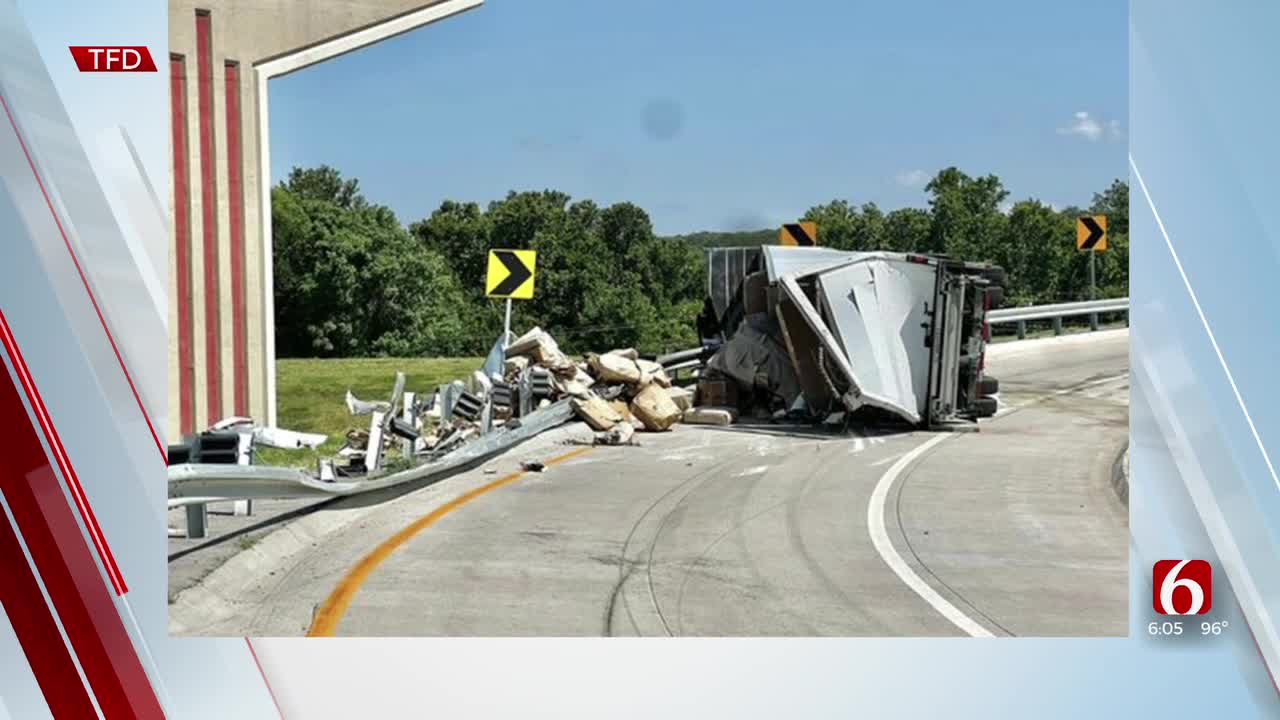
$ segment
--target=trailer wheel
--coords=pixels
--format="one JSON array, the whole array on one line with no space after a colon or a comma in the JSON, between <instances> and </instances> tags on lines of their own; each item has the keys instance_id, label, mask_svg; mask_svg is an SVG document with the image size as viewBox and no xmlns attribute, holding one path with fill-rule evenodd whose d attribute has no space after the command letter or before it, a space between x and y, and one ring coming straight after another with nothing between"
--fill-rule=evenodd
<instances>
[{"instance_id":1,"label":"trailer wheel","mask_svg":"<svg viewBox=\"0 0 1280 720\"><path fill-rule=\"evenodd\" d=\"M983 376L980 380L978 390L979 397L988 397L999 392L999 383L998 379L992 376Z\"/></svg>"},{"instance_id":2,"label":"trailer wheel","mask_svg":"<svg viewBox=\"0 0 1280 720\"><path fill-rule=\"evenodd\" d=\"M995 398L987 397L983 397L975 400L972 404L974 415L978 418L986 418L994 416L998 408L997 402Z\"/></svg>"},{"instance_id":3,"label":"trailer wheel","mask_svg":"<svg viewBox=\"0 0 1280 720\"><path fill-rule=\"evenodd\" d=\"M997 266L993 266L984 270L982 275L984 279L993 284L1002 287L1007 286L1007 273L1004 268Z\"/></svg>"}]
</instances>

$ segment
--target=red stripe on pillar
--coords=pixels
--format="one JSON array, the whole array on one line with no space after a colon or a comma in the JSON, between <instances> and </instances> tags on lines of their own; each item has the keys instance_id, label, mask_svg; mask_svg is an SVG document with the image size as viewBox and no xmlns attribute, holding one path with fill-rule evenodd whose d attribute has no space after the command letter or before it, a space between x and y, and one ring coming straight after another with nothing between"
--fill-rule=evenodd
<instances>
[{"instance_id":1,"label":"red stripe on pillar","mask_svg":"<svg viewBox=\"0 0 1280 720\"><path fill-rule=\"evenodd\" d=\"M54 718L79 718L96 717L96 711L68 648L60 633L7 515L0 511L0 575L5 579L0 584L0 602L11 624L50 711Z\"/></svg>"},{"instance_id":2,"label":"red stripe on pillar","mask_svg":"<svg viewBox=\"0 0 1280 720\"><path fill-rule=\"evenodd\" d=\"M81 530L9 372L0 367L0 425L6 429L5 462L0 465L0 487L36 568L96 699L106 717L164 718L162 709ZM25 365L0 311L0 332L16 373L24 373ZM27 396L38 414L44 406L30 388ZM50 446L56 454L62 449L56 435L50 434ZM62 466L65 473L75 473L67 466Z\"/></svg>"},{"instance_id":3,"label":"red stripe on pillar","mask_svg":"<svg viewBox=\"0 0 1280 720\"><path fill-rule=\"evenodd\" d=\"M170 57L171 110L174 196L174 213L177 313L180 433L193 432L195 423L194 406L195 373L194 369L191 260L189 151L186 110L187 102L186 66L184 57L176 55Z\"/></svg>"},{"instance_id":4,"label":"red stripe on pillar","mask_svg":"<svg viewBox=\"0 0 1280 720\"><path fill-rule=\"evenodd\" d=\"M221 364L219 294L219 269L217 240L213 108L213 86L211 17L208 12L197 11L196 18L198 102L200 143L201 199L204 269L205 351L207 386L207 421L211 423L221 419Z\"/></svg>"},{"instance_id":5,"label":"red stripe on pillar","mask_svg":"<svg viewBox=\"0 0 1280 720\"><path fill-rule=\"evenodd\" d=\"M245 258L242 149L239 63L227 62L225 66L226 122L229 208L231 292L232 300L232 334L234 413L239 416L248 416L247 349L247 325L244 274Z\"/></svg>"}]
</instances>

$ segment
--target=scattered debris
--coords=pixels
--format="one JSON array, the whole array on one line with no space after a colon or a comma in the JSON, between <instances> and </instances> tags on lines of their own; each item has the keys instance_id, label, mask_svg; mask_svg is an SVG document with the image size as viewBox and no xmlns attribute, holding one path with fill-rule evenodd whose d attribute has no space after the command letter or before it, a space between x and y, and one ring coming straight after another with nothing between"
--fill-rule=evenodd
<instances>
[{"instance_id":1,"label":"scattered debris","mask_svg":"<svg viewBox=\"0 0 1280 720\"><path fill-rule=\"evenodd\" d=\"M729 407L700 406L686 410L683 414L683 422L691 424L717 425L722 426L731 424L737 420L737 409Z\"/></svg>"},{"instance_id":2,"label":"scattered debris","mask_svg":"<svg viewBox=\"0 0 1280 720\"><path fill-rule=\"evenodd\" d=\"M495 342L481 369L425 392L406 391L406 375L398 372L388 400L364 401L347 389L344 402L350 415L368 417L368 426L349 429L336 456L318 460L313 478L330 484L360 479L371 480L426 465L446 464L489 447L504 447L503 437L529 437L578 416L595 432L585 442L613 446L634 445L637 431L669 431L694 405L695 389L676 386L664 364L640 356L635 347L569 357L549 333L536 326L516 339L507 334ZM227 461L251 456L249 442L293 448L320 446L325 436L255 428L250 418L227 418L215 430L226 435ZM541 462L531 461L520 464L526 471L541 472L545 467ZM170 463L209 462L176 453ZM733 380L720 380L726 394L733 391ZM493 466L481 470L486 476L498 472Z\"/></svg>"},{"instance_id":3,"label":"scattered debris","mask_svg":"<svg viewBox=\"0 0 1280 720\"><path fill-rule=\"evenodd\" d=\"M597 396L593 395L585 400L576 398L570 402L577 415L583 419L594 431L609 431L616 425L624 420L623 416L617 411L609 403Z\"/></svg>"},{"instance_id":4,"label":"scattered debris","mask_svg":"<svg viewBox=\"0 0 1280 720\"><path fill-rule=\"evenodd\" d=\"M633 439L635 431L635 427L629 422L619 422L610 430L596 433L594 439L594 444L599 445L608 445L612 446L633 444Z\"/></svg>"},{"instance_id":5,"label":"scattered debris","mask_svg":"<svg viewBox=\"0 0 1280 720\"><path fill-rule=\"evenodd\" d=\"M679 420L682 414L679 408L671 399L664 388L656 384L651 384L644 387L633 399L630 408L633 415L643 423L646 429L653 431L667 431Z\"/></svg>"},{"instance_id":6,"label":"scattered debris","mask_svg":"<svg viewBox=\"0 0 1280 720\"><path fill-rule=\"evenodd\" d=\"M521 463L522 470L540 473L544 471L546 467L544 463L537 461L525 461Z\"/></svg>"},{"instance_id":7,"label":"scattered debris","mask_svg":"<svg viewBox=\"0 0 1280 720\"><path fill-rule=\"evenodd\" d=\"M368 415L375 411L381 411L385 412L390 410L390 404L384 401L366 401L360 400L354 396L350 389L348 389L345 398L346 405L351 415Z\"/></svg>"},{"instance_id":8,"label":"scattered debris","mask_svg":"<svg viewBox=\"0 0 1280 720\"><path fill-rule=\"evenodd\" d=\"M700 378L697 388L696 404L700 405L721 406L738 406L738 388L736 382L715 376Z\"/></svg>"},{"instance_id":9,"label":"scattered debris","mask_svg":"<svg viewBox=\"0 0 1280 720\"><path fill-rule=\"evenodd\" d=\"M510 378L517 377L527 369L530 365L531 359L525 356L507 357L504 366L504 373L505 377Z\"/></svg>"},{"instance_id":10,"label":"scattered debris","mask_svg":"<svg viewBox=\"0 0 1280 720\"><path fill-rule=\"evenodd\" d=\"M645 385L650 382L654 382L665 388L670 388L672 384L663 367L659 364L655 362L642 359L637 359L635 362L641 372L640 384Z\"/></svg>"},{"instance_id":11,"label":"scattered debris","mask_svg":"<svg viewBox=\"0 0 1280 720\"><path fill-rule=\"evenodd\" d=\"M607 353L603 355L592 354L588 358L588 365L600 380L610 383L640 384L643 374L635 360L613 353Z\"/></svg>"},{"instance_id":12,"label":"scattered debris","mask_svg":"<svg viewBox=\"0 0 1280 720\"><path fill-rule=\"evenodd\" d=\"M667 394L675 405L682 411L687 411L693 406L694 396L694 392L690 389L678 387L672 387L667 389Z\"/></svg>"},{"instance_id":13,"label":"scattered debris","mask_svg":"<svg viewBox=\"0 0 1280 720\"><path fill-rule=\"evenodd\" d=\"M487 397L492 389L493 381L482 370L477 370L472 373L472 388L474 393L482 398Z\"/></svg>"},{"instance_id":14,"label":"scattered debris","mask_svg":"<svg viewBox=\"0 0 1280 720\"><path fill-rule=\"evenodd\" d=\"M714 385L707 390L712 396L703 400L702 405L738 405L735 390L746 390L761 397L762 402L753 403L768 408L772 404L791 405L801 394L801 388L786 347L779 340L782 334L777 322L765 313L748 316L735 333L708 362L708 369L720 377L735 381L736 387L731 391L727 385Z\"/></svg>"}]
</instances>

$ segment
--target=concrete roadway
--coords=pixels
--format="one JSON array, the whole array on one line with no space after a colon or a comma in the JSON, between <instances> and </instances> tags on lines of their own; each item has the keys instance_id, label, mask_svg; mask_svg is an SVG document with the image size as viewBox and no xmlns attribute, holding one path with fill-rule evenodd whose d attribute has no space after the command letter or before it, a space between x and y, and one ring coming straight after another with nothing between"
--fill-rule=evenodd
<instances>
[{"instance_id":1,"label":"concrete roadway","mask_svg":"<svg viewBox=\"0 0 1280 720\"><path fill-rule=\"evenodd\" d=\"M640 447L585 449L548 441L523 447L481 468L371 508L326 534L308 530L309 545L285 558L265 557L221 573L255 573L241 582L220 578L217 599L197 585L177 606L175 628L188 633L258 635L334 634L359 636L468 635L515 636L640 635L765 636L1127 635L1128 625L1128 512L1110 486L1113 464L1126 447L1128 419L1128 331L1113 332L997 346L988 359L989 371L1001 379L1002 411L975 433L861 432L840 436L775 426L715 428L680 426L669 434L639 434ZM540 473L519 473L520 460L563 458ZM200 621L216 607L217 622Z\"/></svg>"}]
</instances>

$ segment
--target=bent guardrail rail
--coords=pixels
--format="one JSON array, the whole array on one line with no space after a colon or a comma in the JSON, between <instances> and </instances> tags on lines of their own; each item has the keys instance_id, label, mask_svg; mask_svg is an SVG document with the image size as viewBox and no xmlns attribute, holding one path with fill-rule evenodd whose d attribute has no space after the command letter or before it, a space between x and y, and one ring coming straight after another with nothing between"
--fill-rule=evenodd
<instances>
[{"instance_id":1,"label":"bent guardrail rail","mask_svg":"<svg viewBox=\"0 0 1280 720\"><path fill-rule=\"evenodd\" d=\"M516 425L500 428L441 458L399 471L364 479L321 480L314 473L300 468L258 465L212 464L181 464L168 466L168 493L171 507L200 503L219 498L294 498L348 496L430 479L480 462L544 431L568 422L574 414L566 398L533 413ZM174 501L181 498L195 498L189 502Z\"/></svg>"}]
</instances>

